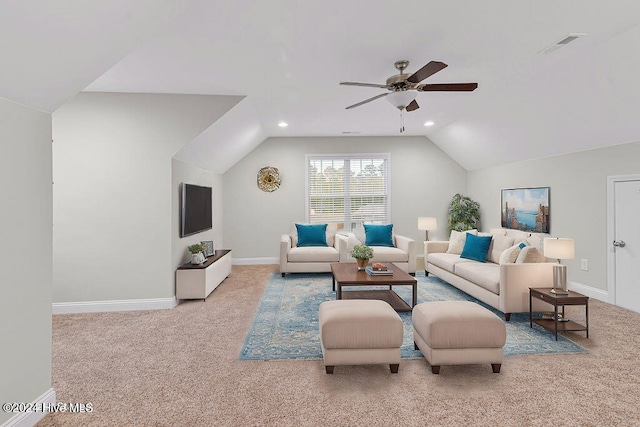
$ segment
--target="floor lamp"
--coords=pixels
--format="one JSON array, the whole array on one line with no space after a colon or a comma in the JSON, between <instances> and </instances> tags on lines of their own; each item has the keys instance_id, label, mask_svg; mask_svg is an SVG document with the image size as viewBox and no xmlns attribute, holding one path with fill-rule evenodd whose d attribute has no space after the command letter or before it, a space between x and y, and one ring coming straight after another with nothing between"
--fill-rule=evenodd
<instances>
[{"instance_id":1,"label":"floor lamp","mask_svg":"<svg viewBox=\"0 0 640 427\"><path fill-rule=\"evenodd\" d=\"M574 240L569 238L544 238L544 257L553 258L557 259L557 264L554 265L553 276L553 288L550 292L557 294L564 295L568 294L567 289L567 266L560 263L562 259L574 259Z\"/></svg>"},{"instance_id":2,"label":"floor lamp","mask_svg":"<svg viewBox=\"0 0 640 427\"><path fill-rule=\"evenodd\" d=\"M425 241L429 240L428 232L431 230L435 230L437 227L437 221L435 217L419 217L418 220L418 229L421 230L425 231Z\"/></svg>"}]
</instances>

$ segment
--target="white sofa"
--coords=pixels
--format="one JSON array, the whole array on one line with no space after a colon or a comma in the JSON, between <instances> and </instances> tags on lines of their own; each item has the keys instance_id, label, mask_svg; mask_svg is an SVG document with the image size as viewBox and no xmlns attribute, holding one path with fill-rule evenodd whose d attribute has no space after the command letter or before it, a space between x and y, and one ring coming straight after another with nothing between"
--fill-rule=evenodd
<instances>
[{"instance_id":1,"label":"white sofa","mask_svg":"<svg viewBox=\"0 0 640 427\"><path fill-rule=\"evenodd\" d=\"M280 271L283 277L288 273L331 272L330 264L338 262L357 262L350 254L354 246L364 243L364 235L357 237L354 233L338 230L335 224L329 224L327 231L327 246L297 247L297 235L294 223L290 233L281 235L280 242ZM394 234L392 238L394 247L377 246L371 245L375 255L370 262L393 263L409 274L415 275L416 267L416 242L408 237Z\"/></svg>"},{"instance_id":2,"label":"white sofa","mask_svg":"<svg viewBox=\"0 0 640 427\"><path fill-rule=\"evenodd\" d=\"M416 269L416 242L412 239L408 237L394 234L393 239L394 247L378 246L371 246L375 256L369 261L373 262L393 263L403 270L411 275L415 275ZM355 262L355 259L349 256L348 262Z\"/></svg>"},{"instance_id":3,"label":"white sofa","mask_svg":"<svg viewBox=\"0 0 640 427\"><path fill-rule=\"evenodd\" d=\"M331 272L330 263L347 262L352 258L349 254L347 235L337 234L335 224L331 224L327 229L327 246L319 246L297 247L297 235L294 224L291 233L281 235L280 242L280 271L283 277L288 273Z\"/></svg>"},{"instance_id":4,"label":"white sofa","mask_svg":"<svg viewBox=\"0 0 640 427\"><path fill-rule=\"evenodd\" d=\"M454 253L447 253L449 241L426 241L424 250L425 273L435 275L466 293L503 312L508 322L511 312L529 312L529 287L551 287L553 283L553 263L542 256L542 241L546 235L526 233L518 230L492 229L492 247L489 251L487 263L465 259ZM497 262L508 239L512 239L513 245L517 244L524 240L539 251L540 257L533 262L508 262L501 264ZM548 306L541 302L535 302L533 310L547 310ZM534 252L529 250L530 255Z\"/></svg>"}]
</instances>

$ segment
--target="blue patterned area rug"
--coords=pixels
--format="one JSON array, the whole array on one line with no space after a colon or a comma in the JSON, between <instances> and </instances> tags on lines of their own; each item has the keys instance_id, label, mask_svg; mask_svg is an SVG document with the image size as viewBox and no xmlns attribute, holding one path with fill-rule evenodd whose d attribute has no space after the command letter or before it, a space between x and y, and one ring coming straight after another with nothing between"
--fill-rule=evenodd
<instances>
[{"instance_id":1,"label":"blue patterned area rug","mask_svg":"<svg viewBox=\"0 0 640 427\"><path fill-rule=\"evenodd\" d=\"M298 359L303 360L322 359L322 355L318 331L318 309L321 302L335 300L335 293L332 289L331 273L289 274L283 278L277 271L270 279L239 356L240 360L277 360ZM507 341L503 349L505 357L524 354L550 354L587 352L584 348L561 336L555 341L554 333L534 324L532 329L529 325L528 313L513 313L509 322L505 322L507 329ZM449 300L467 300L476 302L496 313L504 320L504 315L436 277L425 277L424 272L419 272L415 274L418 282L418 302ZM422 358L421 352L413 348L413 332L410 312L398 313L404 322L404 341L401 350L402 358ZM407 286L396 286L393 290L410 305L411 297L411 288ZM348 287L342 287L348 293Z\"/></svg>"}]
</instances>

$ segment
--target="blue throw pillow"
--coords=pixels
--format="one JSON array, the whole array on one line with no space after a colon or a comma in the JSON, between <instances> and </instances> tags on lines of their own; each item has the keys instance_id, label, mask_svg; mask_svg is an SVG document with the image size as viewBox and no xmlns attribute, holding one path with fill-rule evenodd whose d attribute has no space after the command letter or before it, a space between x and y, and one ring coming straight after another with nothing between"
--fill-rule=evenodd
<instances>
[{"instance_id":1,"label":"blue throw pillow","mask_svg":"<svg viewBox=\"0 0 640 427\"><path fill-rule=\"evenodd\" d=\"M365 236L365 245L370 246L379 246L394 247L393 242L392 234L392 230L393 224L381 225L368 224L364 224Z\"/></svg>"},{"instance_id":2,"label":"blue throw pillow","mask_svg":"<svg viewBox=\"0 0 640 427\"><path fill-rule=\"evenodd\" d=\"M298 235L298 240L297 247L320 246L328 246L326 240L326 232L327 224L299 224L295 223Z\"/></svg>"},{"instance_id":3,"label":"blue throw pillow","mask_svg":"<svg viewBox=\"0 0 640 427\"><path fill-rule=\"evenodd\" d=\"M467 233L465 244L460 257L477 261L482 262L486 262L487 253L491 244L492 236L477 236L470 233Z\"/></svg>"}]
</instances>

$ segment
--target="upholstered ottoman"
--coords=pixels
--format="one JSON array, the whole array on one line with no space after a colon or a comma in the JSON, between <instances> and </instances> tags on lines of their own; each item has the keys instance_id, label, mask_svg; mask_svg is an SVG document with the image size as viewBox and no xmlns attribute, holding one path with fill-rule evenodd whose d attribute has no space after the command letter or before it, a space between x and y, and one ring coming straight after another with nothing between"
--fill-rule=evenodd
<instances>
[{"instance_id":1,"label":"upholstered ottoman","mask_svg":"<svg viewBox=\"0 0 640 427\"><path fill-rule=\"evenodd\" d=\"M412 313L412 320L414 332L414 341L416 349L420 349L427 361L431 365L433 374L438 374L441 365L480 364L490 363L494 373L499 373L503 359L503 347L506 341L506 328L502 320L492 312L475 303L467 301L438 301L421 303L415 306Z\"/></svg>"},{"instance_id":2,"label":"upholstered ottoman","mask_svg":"<svg viewBox=\"0 0 640 427\"><path fill-rule=\"evenodd\" d=\"M336 300L321 303L319 309L319 329L324 363L327 374L332 374L335 365L388 364L392 373L397 373L401 356L399 351L403 341L403 326L401 318L388 303L378 300Z\"/></svg>"}]
</instances>

